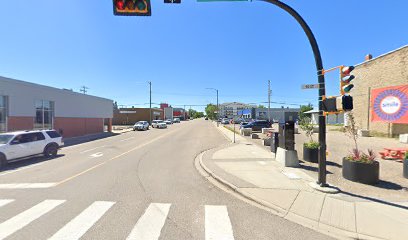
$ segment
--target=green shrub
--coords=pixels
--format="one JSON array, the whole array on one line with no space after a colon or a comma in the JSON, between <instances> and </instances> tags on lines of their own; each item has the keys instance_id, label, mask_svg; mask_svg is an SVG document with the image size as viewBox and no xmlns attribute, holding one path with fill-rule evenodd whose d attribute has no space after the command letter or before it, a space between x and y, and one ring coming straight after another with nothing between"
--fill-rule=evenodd
<instances>
[{"instance_id":1,"label":"green shrub","mask_svg":"<svg viewBox=\"0 0 408 240\"><path fill-rule=\"evenodd\" d=\"M408 150L405 154L405 160L408 160Z\"/></svg>"},{"instance_id":2,"label":"green shrub","mask_svg":"<svg viewBox=\"0 0 408 240\"><path fill-rule=\"evenodd\" d=\"M319 143L314 141L312 141L304 143L304 146L309 149L318 149L319 147Z\"/></svg>"}]
</instances>

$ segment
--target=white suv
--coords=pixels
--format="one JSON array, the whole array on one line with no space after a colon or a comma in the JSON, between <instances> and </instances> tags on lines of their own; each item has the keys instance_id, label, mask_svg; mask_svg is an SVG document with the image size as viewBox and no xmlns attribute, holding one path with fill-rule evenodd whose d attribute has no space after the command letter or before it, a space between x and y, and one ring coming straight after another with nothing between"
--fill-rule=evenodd
<instances>
[{"instance_id":1,"label":"white suv","mask_svg":"<svg viewBox=\"0 0 408 240\"><path fill-rule=\"evenodd\" d=\"M0 134L0 168L7 164L8 162L35 155L43 154L47 157L54 157L58 154L58 149L63 146L62 136L54 130L35 130L33 131L20 131Z\"/></svg>"}]
</instances>

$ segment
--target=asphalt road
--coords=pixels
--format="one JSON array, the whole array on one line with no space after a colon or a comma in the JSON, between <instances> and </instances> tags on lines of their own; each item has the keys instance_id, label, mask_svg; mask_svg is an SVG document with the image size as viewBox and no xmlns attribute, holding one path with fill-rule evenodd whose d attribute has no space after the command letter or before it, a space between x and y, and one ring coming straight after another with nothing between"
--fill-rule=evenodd
<instances>
[{"instance_id":1,"label":"asphalt road","mask_svg":"<svg viewBox=\"0 0 408 240\"><path fill-rule=\"evenodd\" d=\"M143 132L131 132L62 149L58 158L48 160L37 158L10 165L7 170L0 172L0 239L139 239L143 240L164 239L172 240L199 239L229 240L234 239L328 239L329 237L283 219L243 201L216 187L199 174L194 165L194 159L200 152L226 143L226 139L217 131L209 121L199 119L172 125L167 129L153 129Z\"/></svg>"}]
</instances>

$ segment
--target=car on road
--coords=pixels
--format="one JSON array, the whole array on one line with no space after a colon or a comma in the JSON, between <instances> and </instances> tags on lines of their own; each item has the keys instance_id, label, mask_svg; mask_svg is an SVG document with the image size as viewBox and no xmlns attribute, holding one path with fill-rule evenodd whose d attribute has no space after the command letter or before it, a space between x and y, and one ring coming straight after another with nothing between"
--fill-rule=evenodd
<instances>
[{"instance_id":1,"label":"car on road","mask_svg":"<svg viewBox=\"0 0 408 240\"><path fill-rule=\"evenodd\" d=\"M152 125L153 128L156 128L159 123L164 123L164 121L162 120L153 120L151 125Z\"/></svg>"},{"instance_id":2,"label":"car on road","mask_svg":"<svg viewBox=\"0 0 408 240\"><path fill-rule=\"evenodd\" d=\"M146 121L140 121L136 123L135 123L133 127L133 131L140 130L149 130L149 123Z\"/></svg>"},{"instance_id":3,"label":"car on road","mask_svg":"<svg viewBox=\"0 0 408 240\"><path fill-rule=\"evenodd\" d=\"M161 123L157 123L156 128L158 129L162 129L167 128L167 124L164 122L159 122Z\"/></svg>"},{"instance_id":4,"label":"car on road","mask_svg":"<svg viewBox=\"0 0 408 240\"><path fill-rule=\"evenodd\" d=\"M271 127L271 123L269 121L263 120L256 120L254 121L249 123L245 125L241 125L240 128L250 128L254 131L261 131L263 127L264 128L269 128Z\"/></svg>"},{"instance_id":5,"label":"car on road","mask_svg":"<svg viewBox=\"0 0 408 240\"><path fill-rule=\"evenodd\" d=\"M175 123L180 123L180 119L178 118L174 118L173 121Z\"/></svg>"},{"instance_id":6,"label":"car on road","mask_svg":"<svg viewBox=\"0 0 408 240\"><path fill-rule=\"evenodd\" d=\"M31 131L20 131L5 133L0 134L0 169L9 162L20 160L29 157L42 154L47 157L54 157L58 154L58 150L63 146L63 142L62 137L59 133L54 130L35 130Z\"/></svg>"},{"instance_id":7,"label":"car on road","mask_svg":"<svg viewBox=\"0 0 408 240\"><path fill-rule=\"evenodd\" d=\"M208 117L205 117L205 120L208 120Z\"/></svg>"},{"instance_id":8,"label":"car on road","mask_svg":"<svg viewBox=\"0 0 408 240\"><path fill-rule=\"evenodd\" d=\"M171 119L167 119L163 122L167 124L169 125L174 123L173 122Z\"/></svg>"}]
</instances>

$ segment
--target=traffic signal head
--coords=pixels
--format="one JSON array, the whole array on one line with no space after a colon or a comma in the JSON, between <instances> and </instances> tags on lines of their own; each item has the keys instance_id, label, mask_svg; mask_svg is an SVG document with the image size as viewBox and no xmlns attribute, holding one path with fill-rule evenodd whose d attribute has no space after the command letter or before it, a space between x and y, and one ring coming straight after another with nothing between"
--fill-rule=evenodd
<instances>
[{"instance_id":1,"label":"traffic signal head","mask_svg":"<svg viewBox=\"0 0 408 240\"><path fill-rule=\"evenodd\" d=\"M113 0L113 5L114 15L137 16L151 16L151 7L150 0Z\"/></svg>"},{"instance_id":2,"label":"traffic signal head","mask_svg":"<svg viewBox=\"0 0 408 240\"><path fill-rule=\"evenodd\" d=\"M354 70L354 66L350 66L344 67L344 66L340 68L340 89L341 95L343 95L349 93L350 91L354 86L351 82L355 77L350 73Z\"/></svg>"}]
</instances>

